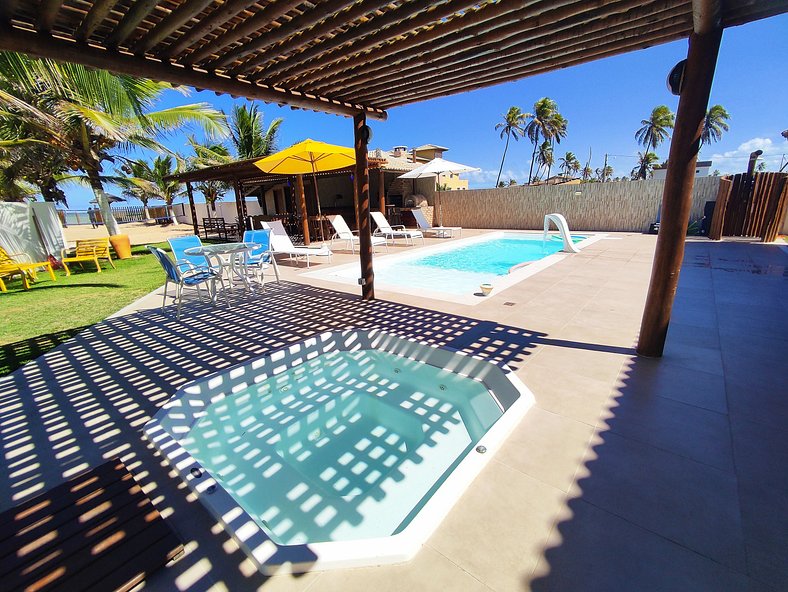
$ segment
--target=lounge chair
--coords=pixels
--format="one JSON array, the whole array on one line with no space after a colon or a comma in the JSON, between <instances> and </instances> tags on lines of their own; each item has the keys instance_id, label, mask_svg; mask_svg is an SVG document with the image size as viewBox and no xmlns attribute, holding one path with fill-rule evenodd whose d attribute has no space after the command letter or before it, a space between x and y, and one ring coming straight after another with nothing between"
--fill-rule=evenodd
<instances>
[{"instance_id":1,"label":"lounge chair","mask_svg":"<svg viewBox=\"0 0 788 592\"><path fill-rule=\"evenodd\" d=\"M271 245L271 229L263 229L261 230L248 230L243 233L243 243L255 243L258 247L251 251L246 258L245 265L249 268L258 269L261 283L264 281L264 272L268 267L272 267L278 283L280 279L278 268Z\"/></svg>"},{"instance_id":2,"label":"lounge chair","mask_svg":"<svg viewBox=\"0 0 788 592\"><path fill-rule=\"evenodd\" d=\"M331 237L332 243L335 239L347 241L347 248L350 248L351 252L355 254L355 245L361 241L356 231L351 231L344 218L340 215L327 216L336 233ZM386 238L379 236L372 236L372 246L381 245L385 246L388 252L388 244Z\"/></svg>"},{"instance_id":3,"label":"lounge chair","mask_svg":"<svg viewBox=\"0 0 788 592\"><path fill-rule=\"evenodd\" d=\"M20 275L23 283L23 288L27 291L30 287L29 282L29 278L36 280L36 270L43 267L47 270L52 280L56 282L56 278L49 262L34 262L26 253L16 253L10 255L0 246L0 292L8 292L2 277L11 277L15 275ZM26 262L23 262L18 260L21 256L30 260Z\"/></svg>"},{"instance_id":4,"label":"lounge chair","mask_svg":"<svg viewBox=\"0 0 788 592\"><path fill-rule=\"evenodd\" d=\"M148 246L149 251L156 257L166 274L162 307L163 310L166 304L167 292L169 282L173 282L176 286L177 319L180 319L183 291L184 287L196 288L198 299L202 300L202 295L200 291L200 285L210 283L209 293L210 299L215 305L216 299L216 280L218 279L222 285L222 291L229 308L230 304L224 289L224 282L222 276L213 272L210 268L202 267L192 267L182 270L169 257L163 250L152 246Z\"/></svg>"},{"instance_id":5,"label":"lounge chair","mask_svg":"<svg viewBox=\"0 0 788 592\"><path fill-rule=\"evenodd\" d=\"M103 238L101 239L95 239L77 240L75 251L73 255L66 256L67 249L61 249L61 259L67 276L71 275L68 263L80 262L81 267L83 262L93 262L96 266L98 274L102 271L99 261L99 259L107 259L113 268L115 267L111 257L109 238Z\"/></svg>"},{"instance_id":6,"label":"lounge chair","mask_svg":"<svg viewBox=\"0 0 788 592\"><path fill-rule=\"evenodd\" d=\"M434 233L437 238L453 238L455 234L462 235L462 227L456 227L432 226L426 219L423 213L420 209L414 209L410 211L413 215L419 228L426 233Z\"/></svg>"},{"instance_id":7,"label":"lounge chair","mask_svg":"<svg viewBox=\"0 0 788 592\"><path fill-rule=\"evenodd\" d=\"M414 244L414 238L420 238L423 245L424 241L424 237L422 232L418 230L407 230L404 225L399 225L391 226L382 212L372 211L371 215L377 226L374 236L382 236L387 239L391 238L392 242L395 242L396 238L405 238L406 244Z\"/></svg>"},{"instance_id":8,"label":"lounge chair","mask_svg":"<svg viewBox=\"0 0 788 592\"><path fill-rule=\"evenodd\" d=\"M275 255L280 254L288 255L290 259L294 259L297 263L300 257L305 259L308 267L310 267L310 258L314 256L324 256L328 257L330 262L333 253L327 246L323 245L316 247L294 246L281 221L277 220L262 222L262 226L271 230L271 249Z\"/></svg>"}]
</instances>

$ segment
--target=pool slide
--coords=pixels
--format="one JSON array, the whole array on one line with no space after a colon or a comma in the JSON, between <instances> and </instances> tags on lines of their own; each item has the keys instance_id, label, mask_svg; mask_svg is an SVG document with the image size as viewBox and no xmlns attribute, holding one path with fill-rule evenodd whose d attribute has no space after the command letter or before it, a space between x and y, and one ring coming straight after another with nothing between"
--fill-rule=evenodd
<instances>
[{"instance_id":1,"label":"pool slide","mask_svg":"<svg viewBox=\"0 0 788 592\"><path fill-rule=\"evenodd\" d=\"M550 223L553 222L557 228L563 240L563 251L573 253L578 253L579 251L574 245L571 239L569 228L564 216L558 213L553 213L544 216L544 239L547 239Z\"/></svg>"}]
</instances>

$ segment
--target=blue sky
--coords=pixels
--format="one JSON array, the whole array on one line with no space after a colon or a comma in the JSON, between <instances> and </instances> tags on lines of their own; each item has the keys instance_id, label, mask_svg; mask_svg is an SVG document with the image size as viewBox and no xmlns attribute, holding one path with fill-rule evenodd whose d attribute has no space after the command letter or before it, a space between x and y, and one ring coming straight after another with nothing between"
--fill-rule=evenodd
<instances>
[{"instance_id":1,"label":"blue sky","mask_svg":"<svg viewBox=\"0 0 788 592\"><path fill-rule=\"evenodd\" d=\"M686 57L688 41L684 40L498 86L389 110L388 121L369 121L374 135L369 147L388 149L401 143L410 147L431 143L449 147L446 158L483 169L468 176L472 188L493 187L505 144L494 127L512 104L530 112L534 102L544 96L554 99L569 122L567 137L555 149L556 159L571 150L584 165L591 148L593 169L601 166L606 153L616 176L627 175L634 166L639 148L633 135L654 107L663 103L675 111L679 99L668 92L664 80L675 63ZM724 173L744 171L749 153L761 148L769 170L777 171L784 154L788 159L788 143L779 133L788 128L788 14L725 30L709 104L721 104L731 113L730 130L719 143L703 147L700 158L714 160L713 167ZM308 137L336 144L353 146L352 119L261 104L267 122L282 116L278 147L283 148ZM532 148L526 139L510 143L502 179L513 178L519 183L526 182ZM204 101L228 112L235 101L229 97L205 91L191 93L188 99L173 91L164 95L160 107ZM92 196L84 188L66 188L71 209L85 209ZM184 132L166 140L168 147L186 153ZM666 159L669 148L667 142L656 150L661 159Z\"/></svg>"}]
</instances>

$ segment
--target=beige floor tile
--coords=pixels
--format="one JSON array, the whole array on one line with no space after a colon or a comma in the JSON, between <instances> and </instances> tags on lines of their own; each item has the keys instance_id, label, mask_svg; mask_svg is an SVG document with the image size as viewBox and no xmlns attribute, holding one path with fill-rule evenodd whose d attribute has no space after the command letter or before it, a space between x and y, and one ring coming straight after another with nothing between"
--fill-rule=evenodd
<instances>
[{"instance_id":1,"label":"beige floor tile","mask_svg":"<svg viewBox=\"0 0 788 592\"><path fill-rule=\"evenodd\" d=\"M407 563L394 565L323 572L309 588L309 592L444 592L448 590L475 592L489 591L489 588L446 557L432 548L425 545L414 559Z\"/></svg>"},{"instance_id":2,"label":"beige floor tile","mask_svg":"<svg viewBox=\"0 0 788 592\"><path fill-rule=\"evenodd\" d=\"M592 426L544 410L538 407L533 407L496 455L496 460L563 491L569 491L578 467L581 463L594 430Z\"/></svg>"},{"instance_id":3,"label":"beige floor tile","mask_svg":"<svg viewBox=\"0 0 788 592\"><path fill-rule=\"evenodd\" d=\"M540 556L555 520L563 516L565 497L563 492L498 462L496 457L461 499L428 544L446 556L498 592L521 590L521 582L529 576Z\"/></svg>"}]
</instances>

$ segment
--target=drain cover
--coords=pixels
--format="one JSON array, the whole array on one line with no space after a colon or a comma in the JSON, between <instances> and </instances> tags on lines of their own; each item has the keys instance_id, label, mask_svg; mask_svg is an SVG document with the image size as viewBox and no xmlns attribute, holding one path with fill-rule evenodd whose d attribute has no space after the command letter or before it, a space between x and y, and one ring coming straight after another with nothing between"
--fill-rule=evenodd
<instances>
[{"instance_id":1,"label":"drain cover","mask_svg":"<svg viewBox=\"0 0 788 592\"><path fill-rule=\"evenodd\" d=\"M503 305L506 306L515 306L516 303L512 302L504 302Z\"/></svg>"}]
</instances>

